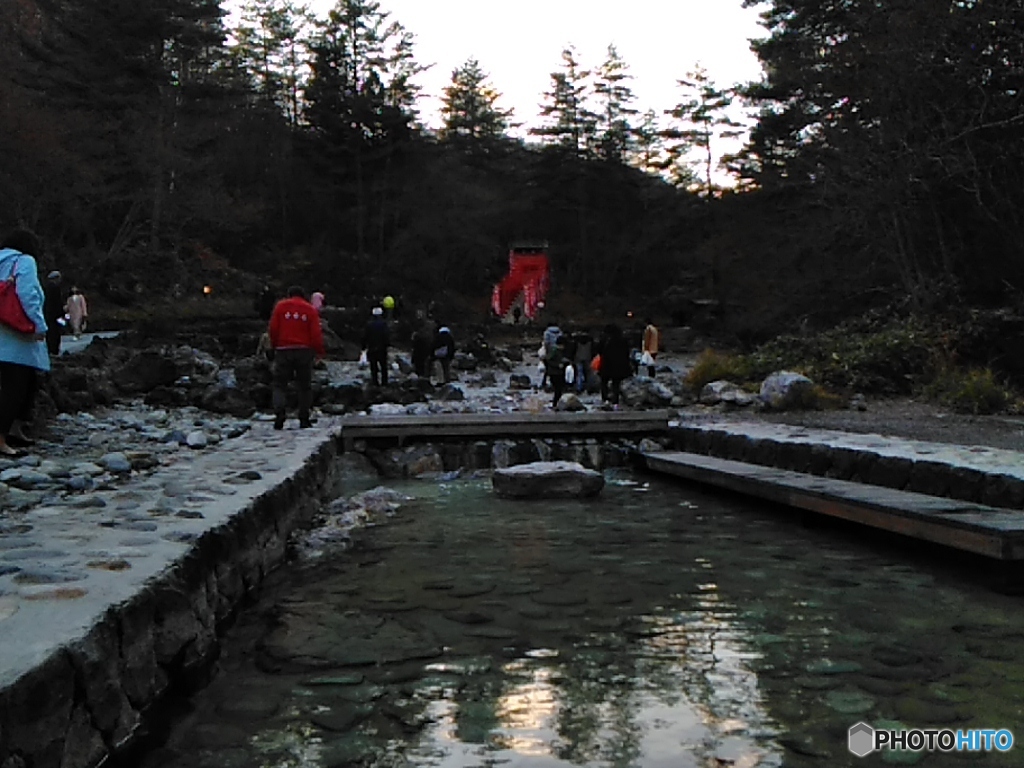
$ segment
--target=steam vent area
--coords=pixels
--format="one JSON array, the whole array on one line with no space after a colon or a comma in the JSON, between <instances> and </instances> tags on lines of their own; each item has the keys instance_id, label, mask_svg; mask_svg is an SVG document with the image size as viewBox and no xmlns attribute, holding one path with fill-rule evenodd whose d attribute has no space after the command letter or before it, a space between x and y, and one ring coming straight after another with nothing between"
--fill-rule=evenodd
<instances>
[{"instance_id":1,"label":"steam vent area","mask_svg":"<svg viewBox=\"0 0 1024 768\"><path fill-rule=\"evenodd\" d=\"M1000 595L1016 591L1024 550L1024 455L1018 452L750 422L678 421L667 410L324 417L311 429L274 430L270 421L256 419L200 452L187 450L154 466L134 458L68 469L69 476L91 476L86 491L64 483L55 491L47 466L29 456L0 466L0 768L81 768L130 764L167 714L167 702L203 689L222 654L225 638L267 586L316 547L321 560L345 561L354 530L375 523L375 505L342 502L369 488L401 494L420 487L434 505L443 505L448 484L474 482L475 515L499 514L510 503L542 520L569 504L577 515L597 515L615 489L655 483L685 511L690 492L725 500L739 526L752 508L781 525L821 522L824 537L856 536L917 558L963 558L994 575L989 589ZM802 755L800 765L847 764ZM513 636L489 638L514 647L523 637ZM493 483L493 473L529 464ZM758 764L720 756L718 764ZM433 666L448 664L441 646Z\"/></svg>"}]
</instances>

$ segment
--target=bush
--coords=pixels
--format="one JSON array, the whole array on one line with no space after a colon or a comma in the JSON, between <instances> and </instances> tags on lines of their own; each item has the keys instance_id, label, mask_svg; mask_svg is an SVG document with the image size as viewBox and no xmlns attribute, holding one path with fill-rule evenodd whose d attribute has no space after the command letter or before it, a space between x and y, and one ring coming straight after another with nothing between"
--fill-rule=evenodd
<instances>
[{"instance_id":1,"label":"bush","mask_svg":"<svg viewBox=\"0 0 1024 768\"><path fill-rule=\"evenodd\" d=\"M700 355L691 370L687 373L685 381L695 392L699 393L707 383L719 380L728 380L738 384L750 378L751 370L745 358L718 352L712 349L706 349Z\"/></svg>"},{"instance_id":2,"label":"bush","mask_svg":"<svg viewBox=\"0 0 1024 768\"><path fill-rule=\"evenodd\" d=\"M925 390L926 396L960 413L968 413L977 415L994 413L1002 411L1012 402L1012 396L1004 386L997 381L991 369L972 368L968 369L943 368Z\"/></svg>"}]
</instances>

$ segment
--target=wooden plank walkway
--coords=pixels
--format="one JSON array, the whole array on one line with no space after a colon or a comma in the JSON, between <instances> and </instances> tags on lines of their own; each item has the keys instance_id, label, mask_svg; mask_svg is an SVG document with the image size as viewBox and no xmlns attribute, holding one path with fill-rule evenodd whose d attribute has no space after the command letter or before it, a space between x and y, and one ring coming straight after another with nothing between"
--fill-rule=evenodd
<instances>
[{"instance_id":1,"label":"wooden plank walkway","mask_svg":"<svg viewBox=\"0 0 1024 768\"><path fill-rule=\"evenodd\" d=\"M342 419L341 435L347 449L355 439L383 438L396 439L400 443L408 439L440 439L449 438L476 439L514 437L558 437L575 438L631 435L642 436L668 433L670 415L664 410L647 411L543 412L436 414L419 416L401 415L365 416L347 416Z\"/></svg>"},{"instance_id":2,"label":"wooden plank walkway","mask_svg":"<svg viewBox=\"0 0 1024 768\"><path fill-rule=\"evenodd\" d=\"M645 453L640 455L649 470L765 499L793 507L853 522L1003 561L1024 561L1024 512L1016 511L811 475L689 453Z\"/></svg>"}]
</instances>

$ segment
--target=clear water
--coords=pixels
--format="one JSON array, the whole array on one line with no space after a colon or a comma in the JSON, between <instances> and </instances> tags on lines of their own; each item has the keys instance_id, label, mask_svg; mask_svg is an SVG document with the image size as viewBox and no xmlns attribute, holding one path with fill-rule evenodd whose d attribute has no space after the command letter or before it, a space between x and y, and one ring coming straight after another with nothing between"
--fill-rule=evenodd
<instances>
[{"instance_id":1,"label":"clear water","mask_svg":"<svg viewBox=\"0 0 1024 768\"><path fill-rule=\"evenodd\" d=\"M1021 749L979 757L960 754L888 753L857 759L846 750L847 728L858 721L925 727L1007 727L1024 736L1024 618L1020 599L991 593L960 566L922 558L842 528L808 529L780 510L707 494L688 486L622 474L589 502L519 502L496 499L487 480L398 485L417 499L388 521L359 533L352 548L315 565L279 573L258 605L233 627L213 683L194 698L163 746L146 756L142 766L353 766L694 768L712 766L867 766L888 763L1022 765Z\"/></svg>"}]
</instances>

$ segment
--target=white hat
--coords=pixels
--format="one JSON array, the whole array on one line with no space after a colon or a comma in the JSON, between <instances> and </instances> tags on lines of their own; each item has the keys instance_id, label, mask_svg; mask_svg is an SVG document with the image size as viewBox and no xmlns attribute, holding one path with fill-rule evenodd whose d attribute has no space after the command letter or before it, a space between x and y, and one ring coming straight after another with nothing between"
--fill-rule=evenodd
<instances>
[{"instance_id":1,"label":"white hat","mask_svg":"<svg viewBox=\"0 0 1024 768\"><path fill-rule=\"evenodd\" d=\"M383 310L380 306L372 308L372 313L374 316L378 316L383 314Z\"/></svg>"},{"instance_id":2,"label":"white hat","mask_svg":"<svg viewBox=\"0 0 1024 768\"><path fill-rule=\"evenodd\" d=\"M54 270L55 271L52 271L47 275L48 279L60 279L62 274L58 271Z\"/></svg>"}]
</instances>

